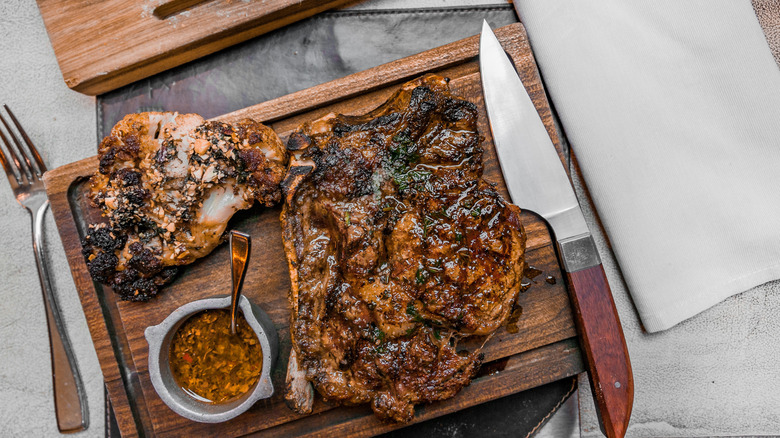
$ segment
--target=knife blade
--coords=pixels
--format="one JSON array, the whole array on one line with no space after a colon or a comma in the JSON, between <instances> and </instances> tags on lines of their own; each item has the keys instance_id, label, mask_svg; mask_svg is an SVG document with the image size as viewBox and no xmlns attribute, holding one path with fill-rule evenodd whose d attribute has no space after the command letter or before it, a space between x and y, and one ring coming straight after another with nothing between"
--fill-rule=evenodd
<instances>
[{"instance_id":1,"label":"knife blade","mask_svg":"<svg viewBox=\"0 0 780 438\"><path fill-rule=\"evenodd\" d=\"M533 102L512 63L485 20L480 40L479 62L486 108L500 164L509 193L514 203L543 217L552 231L573 307L575 320L586 362L603 432L610 438L624 436L630 417L633 401L633 376L625 340L610 289L594 242L567 174Z\"/></svg>"}]
</instances>

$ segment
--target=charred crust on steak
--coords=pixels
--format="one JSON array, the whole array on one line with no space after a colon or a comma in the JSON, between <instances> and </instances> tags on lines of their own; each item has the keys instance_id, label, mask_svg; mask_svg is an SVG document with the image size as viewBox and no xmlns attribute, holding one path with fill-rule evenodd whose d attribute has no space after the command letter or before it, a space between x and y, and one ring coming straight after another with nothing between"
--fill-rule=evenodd
<instances>
[{"instance_id":1,"label":"charred crust on steak","mask_svg":"<svg viewBox=\"0 0 780 438\"><path fill-rule=\"evenodd\" d=\"M309 147L312 143L311 137L299 132L294 132L289 136L287 144L287 149L292 152L305 149Z\"/></svg>"},{"instance_id":2,"label":"charred crust on steak","mask_svg":"<svg viewBox=\"0 0 780 438\"><path fill-rule=\"evenodd\" d=\"M505 202L494 187L482 179L482 139L477 131L478 107L451 94L446 79L429 75L406 84L383 105L363 116L329 115L301 126L287 141L293 157L284 186L286 202L282 213L283 239L291 274L291 332L295 375L288 375L288 405L310 408L302 398L303 379L312 384L326 401L350 405L368 402L379 418L404 422L413 418L414 405L451 397L470 382L483 360L482 351L458 352L458 341L469 336L490 336L507 319L519 291L525 247L525 236L518 207Z\"/></svg>"},{"instance_id":3,"label":"charred crust on steak","mask_svg":"<svg viewBox=\"0 0 780 438\"><path fill-rule=\"evenodd\" d=\"M310 173L314 170L314 164L309 164L298 163L295 165L290 167L284 179L281 184L281 188L286 202L290 201L292 196L295 192L297 185Z\"/></svg>"},{"instance_id":4,"label":"charred crust on steak","mask_svg":"<svg viewBox=\"0 0 780 438\"><path fill-rule=\"evenodd\" d=\"M108 223L91 225L82 243L88 269L93 279L109 286L125 300L144 301L154 296L175 277L179 268L207 254L220 243L228 220L235 211L250 207L255 201L269 206L282 200L280 185L289 158L282 142L270 128L248 118L232 124L206 120L195 114L159 113L151 112L127 115L99 145L99 169L90 180L89 201L100 210Z\"/></svg>"}]
</instances>

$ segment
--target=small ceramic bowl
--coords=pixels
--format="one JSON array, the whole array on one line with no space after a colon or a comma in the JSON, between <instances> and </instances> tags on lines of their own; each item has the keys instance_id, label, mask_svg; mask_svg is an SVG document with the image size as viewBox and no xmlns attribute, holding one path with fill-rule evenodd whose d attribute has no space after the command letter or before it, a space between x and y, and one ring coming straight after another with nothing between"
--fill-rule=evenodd
<instances>
[{"instance_id":1,"label":"small ceramic bowl","mask_svg":"<svg viewBox=\"0 0 780 438\"><path fill-rule=\"evenodd\" d=\"M213 403L201 402L186 394L175 381L170 368L169 354L172 338L182 323L194 314L204 310L229 308L230 296L204 299L185 304L174 311L159 325L148 327L145 331L145 336L149 345L148 366L151 380L156 391L163 401L176 413L191 420L204 423L215 423L227 421L246 411L258 400L270 397L274 391L271 379L271 373L278 354L278 338L272 322L264 311L250 302L244 295L240 297L239 306L247 322L257 335L262 349L263 357L261 375L254 388L235 400L224 403Z\"/></svg>"}]
</instances>

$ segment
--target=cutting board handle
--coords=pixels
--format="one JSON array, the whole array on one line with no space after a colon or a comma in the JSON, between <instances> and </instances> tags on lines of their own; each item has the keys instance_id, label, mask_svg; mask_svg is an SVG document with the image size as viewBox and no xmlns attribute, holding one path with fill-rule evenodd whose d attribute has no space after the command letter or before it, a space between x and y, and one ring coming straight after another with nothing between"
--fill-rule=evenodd
<instances>
[{"instance_id":1,"label":"cutting board handle","mask_svg":"<svg viewBox=\"0 0 780 438\"><path fill-rule=\"evenodd\" d=\"M154 9L153 15L159 19L164 20L174 15L189 9L202 3L205 3L214 0L170 0L161 4Z\"/></svg>"}]
</instances>

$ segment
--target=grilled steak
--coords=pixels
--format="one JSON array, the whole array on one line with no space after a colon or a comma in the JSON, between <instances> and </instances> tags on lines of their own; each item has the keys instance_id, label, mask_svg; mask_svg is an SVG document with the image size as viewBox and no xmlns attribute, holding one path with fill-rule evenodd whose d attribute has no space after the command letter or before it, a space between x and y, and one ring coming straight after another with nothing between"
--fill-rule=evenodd
<instances>
[{"instance_id":1,"label":"grilled steak","mask_svg":"<svg viewBox=\"0 0 780 438\"><path fill-rule=\"evenodd\" d=\"M348 404L368 403L380 418L403 422L413 419L414 404L450 398L470 382L483 359L479 351L459 353L456 346L462 337L491 334L506 320L519 291L526 240L517 206L506 203L493 187L482 179L482 149L477 127L477 106L450 94L446 79L430 75L406 84L382 106L363 116L329 115L303 126L289 137L288 148L294 155L283 187L286 199L282 217L284 243L291 274L291 334L293 342L288 379L287 403L300 412L310 411L313 394L307 384L308 380L327 401Z\"/></svg>"},{"instance_id":2,"label":"grilled steak","mask_svg":"<svg viewBox=\"0 0 780 438\"><path fill-rule=\"evenodd\" d=\"M281 200L280 184L287 164L287 155L283 144L271 129L248 118L233 125L206 121L198 114L152 113L128 114L99 145L99 169L90 180L90 199L108 219L107 223L93 224L83 242L83 251L92 279L110 286L126 300L145 301L155 295L163 285L174 277L179 266L188 264L212 251L220 242L228 221L237 210L249 208L256 200L268 206Z\"/></svg>"}]
</instances>

